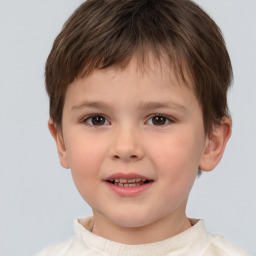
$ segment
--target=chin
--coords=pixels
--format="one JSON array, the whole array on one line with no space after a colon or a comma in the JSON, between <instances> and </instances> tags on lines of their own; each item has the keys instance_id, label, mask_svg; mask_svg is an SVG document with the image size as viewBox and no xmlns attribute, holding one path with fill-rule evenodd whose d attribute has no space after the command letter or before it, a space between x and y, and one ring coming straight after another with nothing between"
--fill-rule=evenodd
<instances>
[{"instance_id":1,"label":"chin","mask_svg":"<svg viewBox=\"0 0 256 256\"><path fill-rule=\"evenodd\" d=\"M149 214L144 215L144 214L139 213L139 214L135 212L131 213L125 212L126 213L116 214L111 218L109 218L111 222L112 222L121 227L130 228L137 228L145 226L150 224L155 221L151 218L149 218Z\"/></svg>"}]
</instances>

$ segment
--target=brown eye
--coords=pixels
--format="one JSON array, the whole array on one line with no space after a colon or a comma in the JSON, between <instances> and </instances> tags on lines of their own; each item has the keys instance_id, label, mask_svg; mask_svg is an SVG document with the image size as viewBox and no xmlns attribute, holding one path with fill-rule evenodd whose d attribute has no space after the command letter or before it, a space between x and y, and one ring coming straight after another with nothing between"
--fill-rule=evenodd
<instances>
[{"instance_id":1,"label":"brown eye","mask_svg":"<svg viewBox=\"0 0 256 256\"><path fill-rule=\"evenodd\" d=\"M95 125L104 125L105 121L105 118L102 116L96 116L92 117L92 124Z\"/></svg>"},{"instance_id":2,"label":"brown eye","mask_svg":"<svg viewBox=\"0 0 256 256\"><path fill-rule=\"evenodd\" d=\"M109 124L108 120L103 116L99 115L96 115L94 116L89 117L85 120L89 125L94 126L100 126L104 125Z\"/></svg>"},{"instance_id":3,"label":"brown eye","mask_svg":"<svg viewBox=\"0 0 256 256\"><path fill-rule=\"evenodd\" d=\"M163 116L156 116L152 117L152 124L155 125L165 125L167 121L167 118Z\"/></svg>"}]
</instances>

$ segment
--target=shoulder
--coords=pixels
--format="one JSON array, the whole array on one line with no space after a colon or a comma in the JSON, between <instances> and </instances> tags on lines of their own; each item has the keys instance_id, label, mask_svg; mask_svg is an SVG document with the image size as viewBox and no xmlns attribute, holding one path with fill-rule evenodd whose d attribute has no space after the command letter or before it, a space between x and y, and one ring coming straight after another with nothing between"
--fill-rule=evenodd
<instances>
[{"instance_id":1,"label":"shoulder","mask_svg":"<svg viewBox=\"0 0 256 256\"><path fill-rule=\"evenodd\" d=\"M85 241L87 240L89 235L90 235L90 232L87 232L87 228L91 226L92 218L87 218L85 219L81 219L85 225L86 227L81 226L81 225L78 220L74 220L74 226L75 236L63 242L57 243L47 247L39 253L34 256L73 256L88 255L91 251L95 251L95 249L94 248L90 248ZM95 255L97 254L92 254Z\"/></svg>"},{"instance_id":2,"label":"shoulder","mask_svg":"<svg viewBox=\"0 0 256 256\"><path fill-rule=\"evenodd\" d=\"M73 237L63 242L54 244L47 247L44 250L34 256L66 256L68 252L69 253L71 248L73 248L76 243L76 241L75 237Z\"/></svg>"},{"instance_id":3,"label":"shoulder","mask_svg":"<svg viewBox=\"0 0 256 256\"><path fill-rule=\"evenodd\" d=\"M251 255L244 250L244 249L237 245L232 243L225 238L224 236L220 235L209 235L210 241L209 247L207 249L207 253L204 255L211 256L215 255L226 256L249 256Z\"/></svg>"}]
</instances>

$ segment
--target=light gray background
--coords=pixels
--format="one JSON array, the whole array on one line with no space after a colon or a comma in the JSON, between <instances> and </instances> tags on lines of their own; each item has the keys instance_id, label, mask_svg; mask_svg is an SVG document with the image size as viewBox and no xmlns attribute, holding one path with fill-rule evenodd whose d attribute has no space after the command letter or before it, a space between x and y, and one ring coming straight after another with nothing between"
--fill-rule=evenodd
<instances>
[{"instance_id":1,"label":"light gray background","mask_svg":"<svg viewBox=\"0 0 256 256\"><path fill-rule=\"evenodd\" d=\"M0 0L0 256L26 256L33 255L47 245L56 242L61 241L73 235L73 218L86 216L91 214L91 210L83 201L73 185L70 171L61 168L58 161L54 142L47 129L48 109L48 100L44 88L44 64L54 39L66 19L81 2L81 0L21 0ZM255 82L256 64L256 0L196 0L200 5L212 16L223 31L233 64L235 82L229 96L229 101L234 123L232 138L229 142L223 159L215 171L204 175L197 181L191 194L188 206L188 215L197 218L204 218L209 231L215 233L221 233L235 243L242 245L251 253L256 255L256 208L255 204L256 186L256 169L255 165L256 153L256 86Z\"/></svg>"}]
</instances>

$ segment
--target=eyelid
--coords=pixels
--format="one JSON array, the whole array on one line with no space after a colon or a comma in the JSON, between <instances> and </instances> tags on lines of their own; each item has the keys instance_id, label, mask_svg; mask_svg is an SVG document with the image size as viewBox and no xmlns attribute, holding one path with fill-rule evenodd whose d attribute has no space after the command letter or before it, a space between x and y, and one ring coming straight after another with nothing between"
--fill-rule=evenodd
<instances>
[{"instance_id":1,"label":"eyelid","mask_svg":"<svg viewBox=\"0 0 256 256\"><path fill-rule=\"evenodd\" d=\"M100 116L105 118L105 121L107 121L107 124L99 125L98 124L99 128L101 126L109 125L111 124L109 120L104 114L96 113L94 114L90 114L80 119L82 120L79 122L84 123L85 123L89 126L97 127L97 125L90 124L88 121L90 119L97 116Z\"/></svg>"},{"instance_id":2,"label":"eyelid","mask_svg":"<svg viewBox=\"0 0 256 256\"><path fill-rule=\"evenodd\" d=\"M175 121L175 119L167 115L163 114L154 114L148 117L150 118L147 118L146 125L149 121L150 120L155 117L162 117L166 118L167 121L168 122L163 125L158 125L159 126L165 126L171 123L174 123ZM154 125L153 123L149 125L158 126L156 125Z\"/></svg>"}]
</instances>

